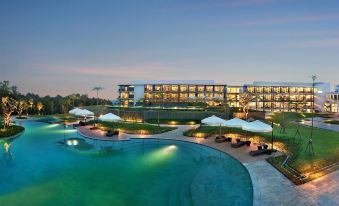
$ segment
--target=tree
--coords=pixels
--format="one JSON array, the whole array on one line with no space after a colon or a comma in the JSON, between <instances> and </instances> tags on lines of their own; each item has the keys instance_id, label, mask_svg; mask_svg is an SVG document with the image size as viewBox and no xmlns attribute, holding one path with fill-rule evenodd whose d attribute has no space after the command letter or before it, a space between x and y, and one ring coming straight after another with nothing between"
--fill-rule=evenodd
<instances>
[{"instance_id":1,"label":"tree","mask_svg":"<svg viewBox=\"0 0 339 206\"><path fill-rule=\"evenodd\" d=\"M17 101L12 98L6 97L2 97L2 109L3 115L2 113L3 123L4 129L5 129L10 126L11 120L11 116L14 111L16 111L17 107Z\"/></svg>"},{"instance_id":2,"label":"tree","mask_svg":"<svg viewBox=\"0 0 339 206\"><path fill-rule=\"evenodd\" d=\"M24 100L19 100L17 103L17 111L20 119L22 117L22 113L29 107L27 102Z\"/></svg>"},{"instance_id":3,"label":"tree","mask_svg":"<svg viewBox=\"0 0 339 206\"><path fill-rule=\"evenodd\" d=\"M281 130L280 128L280 133L286 133L286 129L285 114L285 103L288 99L288 97L286 96L280 96L279 99L280 102L282 102L283 107L280 123Z\"/></svg>"},{"instance_id":4,"label":"tree","mask_svg":"<svg viewBox=\"0 0 339 206\"><path fill-rule=\"evenodd\" d=\"M243 93L239 95L239 102L242 107L243 107L243 112L245 113L245 117L247 121L249 109L249 104L252 100L253 98L252 94L248 93Z\"/></svg>"},{"instance_id":5,"label":"tree","mask_svg":"<svg viewBox=\"0 0 339 206\"><path fill-rule=\"evenodd\" d=\"M99 101L98 95L99 91L103 90L105 88L98 86L95 87L91 90L96 91L97 95L96 100L97 98L97 107L98 105L98 99Z\"/></svg>"},{"instance_id":6,"label":"tree","mask_svg":"<svg viewBox=\"0 0 339 206\"><path fill-rule=\"evenodd\" d=\"M41 101L37 102L38 115L39 114L40 116L40 111L42 110L44 106L42 102Z\"/></svg>"},{"instance_id":7,"label":"tree","mask_svg":"<svg viewBox=\"0 0 339 206\"><path fill-rule=\"evenodd\" d=\"M34 101L33 98L30 98L28 101L28 106L30 109L31 110L32 110L34 105Z\"/></svg>"}]
</instances>

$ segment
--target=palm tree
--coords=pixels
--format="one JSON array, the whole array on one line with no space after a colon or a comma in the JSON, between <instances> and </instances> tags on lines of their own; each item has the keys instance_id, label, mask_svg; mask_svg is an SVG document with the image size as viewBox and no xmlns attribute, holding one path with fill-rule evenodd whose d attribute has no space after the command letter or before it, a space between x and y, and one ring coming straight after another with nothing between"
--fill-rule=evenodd
<instances>
[{"instance_id":1,"label":"palm tree","mask_svg":"<svg viewBox=\"0 0 339 206\"><path fill-rule=\"evenodd\" d=\"M97 86L95 87L91 90L96 91L97 95L97 107L98 105L98 99L99 101L98 96L99 91L103 90L104 88L100 86Z\"/></svg>"}]
</instances>

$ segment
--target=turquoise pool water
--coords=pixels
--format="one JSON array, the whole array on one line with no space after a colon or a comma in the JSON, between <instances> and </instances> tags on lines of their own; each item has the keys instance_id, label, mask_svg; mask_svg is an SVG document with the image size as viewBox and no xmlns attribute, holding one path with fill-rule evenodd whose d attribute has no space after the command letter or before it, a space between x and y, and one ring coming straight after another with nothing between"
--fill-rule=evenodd
<instances>
[{"instance_id":1,"label":"turquoise pool water","mask_svg":"<svg viewBox=\"0 0 339 206\"><path fill-rule=\"evenodd\" d=\"M65 139L80 138L74 129L69 128L64 131L63 126L27 121L22 123L26 129L25 134L11 142L12 159L5 155L1 141L0 158L0 205L8 206L17 205L33 206L44 205L115 205L204 205L252 205L253 197L252 185L249 174L241 164L229 156L208 147L180 141L149 139L135 139L124 142L117 142L97 141L86 139L72 143L68 147L57 143Z\"/></svg>"}]
</instances>

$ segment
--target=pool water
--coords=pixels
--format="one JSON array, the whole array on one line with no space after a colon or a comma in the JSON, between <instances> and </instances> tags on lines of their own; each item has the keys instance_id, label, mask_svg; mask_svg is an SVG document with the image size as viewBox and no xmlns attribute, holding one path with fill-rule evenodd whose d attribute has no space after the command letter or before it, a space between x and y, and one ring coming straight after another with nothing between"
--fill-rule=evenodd
<instances>
[{"instance_id":1,"label":"pool water","mask_svg":"<svg viewBox=\"0 0 339 206\"><path fill-rule=\"evenodd\" d=\"M2 146L4 142L0 142L0 205L8 206L17 205L33 206L44 205L115 205L204 205L252 205L253 199L252 185L249 174L240 162L225 154L205 146L181 141L150 139L134 139L122 142L96 141L80 137L75 130L68 128L64 130L63 126L26 121L22 123L26 130L22 136L12 141L10 151L13 158L8 158ZM85 142L85 148L78 144L69 146L58 144L61 140L82 138L81 144Z\"/></svg>"}]
</instances>

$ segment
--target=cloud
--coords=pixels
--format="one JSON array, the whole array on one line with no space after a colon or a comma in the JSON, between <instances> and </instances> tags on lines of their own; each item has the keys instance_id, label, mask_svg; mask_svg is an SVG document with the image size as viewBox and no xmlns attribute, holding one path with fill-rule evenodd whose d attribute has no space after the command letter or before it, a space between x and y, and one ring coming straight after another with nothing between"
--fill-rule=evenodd
<instances>
[{"instance_id":1,"label":"cloud","mask_svg":"<svg viewBox=\"0 0 339 206\"><path fill-rule=\"evenodd\" d=\"M175 8L178 10L183 10L187 11L192 10L204 10L214 8L233 8L244 7L262 5L270 4L275 3L280 1L281 2L283 0L228 0L226 1L222 0L220 1L208 1L197 3L199 2L194 2L193 4L181 5L182 6Z\"/></svg>"},{"instance_id":2,"label":"cloud","mask_svg":"<svg viewBox=\"0 0 339 206\"><path fill-rule=\"evenodd\" d=\"M326 37L333 36L339 36L339 31L333 30L326 30L320 31L322 30L312 31L280 31L274 30L276 31L263 31L247 33L240 33L237 35L242 35L260 37L314 37L318 36L323 37L328 36Z\"/></svg>"},{"instance_id":3,"label":"cloud","mask_svg":"<svg viewBox=\"0 0 339 206\"><path fill-rule=\"evenodd\" d=\"M287 43L277 46L280 48L328 48L330 47L339 48L339 38L326 38L324 39L312 40L293 42Z\"/></svg>"},{"instance_id":4,"label":"cloud","mask_svg":"<svg viewBox=\"0 0 339 206\"><path fill-rule=\"evenodd\" d=\"M305 16L285 17L281 18L263 19L255 21L250 21L242 23L241 24L242 26L251 27L259 26L276 25L291 24L300 23L313 22L326 21L330 21L339 20L339 15L335 14L337 15L323 15Z\"/></svg>"}]
</instances>

